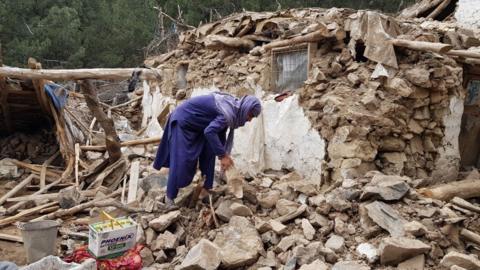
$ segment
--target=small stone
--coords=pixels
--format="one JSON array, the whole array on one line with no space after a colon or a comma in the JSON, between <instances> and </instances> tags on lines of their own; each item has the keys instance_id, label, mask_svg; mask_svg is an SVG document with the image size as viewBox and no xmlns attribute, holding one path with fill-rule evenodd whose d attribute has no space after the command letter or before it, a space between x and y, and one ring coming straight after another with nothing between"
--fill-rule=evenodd
<instances>
[{"instance_id":1,"label":"small stone","mask_svg":"<svg viewBox=\"0 0 480 270\"><path fill-rule=\"evenodd\" d=\"M376 201L369 204L365 205L368 215L373 221L381 227L389 232L392 236L397 237L403 236L405 232L403 226L406 222L400 214L394 209L389 205L378 201Z\"/></svg>"},{"instance_id":2,"label":"small stone","mask_svg":"<svg viewBox=\"0 0 480 270\"><path fill-rule=\"evenodd\" d=\"M424 254L430 250L430 246L418 240L401 237L391 237L383 239L380 245L380 256L381 264L386 264L390 265L397 264L405 260L409 259L418 255Z\"/></svg>"},{"instance_id":3,"label":"small stone","mask_svg":"<svg viewBox=\"0 0 480 270\"><path fill-rule=\"evenodd\" d=\"M281 216L294 212L298 209L299 205L298 203L284 199L281 199L277 201L276 206L277 211Z\"/></svg>"},{"instance_id":4,"label":"small stone","mask_svg":"<svg viewBox=\"0 0 480 270\"><path fill-rule=\"evenodd\" d=\"M430 80L430 73L428 70L421 68L410 68L412 69L408 69L405 73L405 75L409 82L420 87L427 88L431 88L432 84Z\"/></svg>"},{"instance_id":5,"label":"small stone","mask_svg":"<svg viewBox=\"0 0 480 270\"><path fill-rule=\"evenodd\" d=\"M374 263L377 259L378 261L379 254L378 256L378 251L372 244L368 243L363 243L359 245L356 250L360 255L365 256L370 263Z\"/></svg>"},{"instance_id":6,"label":"small stone","mask_svg":"<svg viewBox=\"0 0 480 270\"><path fill-rule=\"evenodd\" d=\"M440 264L446 267L450 267L454 265L456 265L464 268L468 270L480 269L480 260L471 255L469 255L463 254L455 251L451 251L441 260Z\"/></svg>"},{"instance_id":7,"label":"small stone","mask_svg":"<svg viewBox=\"0 0 480 270\"><path fill-rule=\"evenodd\" d=\"M215 211L215 213L219 218L221 220L225 222L228 222L233 215L232 209L229 207L232 205L232 201L226 200L220 203Z\"/></svg>"},{"instance_id":8,"label":"small stone","mask_svg":"<svg viewBox=\"0 0 480 270\"><path fill-rule=\"evenodd\" d=\"M406 81L400 78L397 77L392 79L388 79L385 85L384 84L385 89L386 89L395 93L403 97L407 97L411 95L413 91L413 90L408 84Z\"/></svg>"},{"instance_id":9,"label":"small stone","mask_svg":"<svg viewBox=\"0 0 480 270\"><path fill-rule=\"evenodd\" d=\"M345 245L345 240L343 237L333 234L327 241L325 244L325 247L329 248L335 252L337 253L342 251L344 249Z\"/></svg>"},{"instance_id":10,"label":"small stone","mask_svg":"<svg viewBox=\"0 0 480 270\"><path fill-rule=\"evenodd\" d=\"M273 231L269 231L264 233L261 235L262 242L267 244L269 243L272 245L277 245L280 241L279 236L275 233Z\"/></svg>"},{"instance_id":11,"label":"small stone","mask_svg":"<svg viewBox=\"0 0 480 270\"><path fill-rule=\"evenodd\" d=\"M273 185L273 180L271 178L265 177L263 178L262 179L260 185L262 187L268 188L271 187L272 183Z\"/></svg>"},{"instance_id":12,"label":"small stone","mask_svg":"<svg viewBox=\"0 0 480 270\"><path fill-rule=\"evenodd\" d=\"M404 225L404 230L405 232L417 237L420 236L425 235L426 231L427 233L427 228L421 223L417 221L412 221L405 224Z\"/></svg>"},{"instance_id":13,"label":"small stone","mask_svg":"<svg viewBox=\"0 0 480 270\"><path fill-rule=\"evenodd\" d=\"M315 236L315 232L316 232L314 228L308 220L304 218L303 220L302 218L301 224L304 235L307 240L313 240L314 236Z\"/></svg>"},{"instance_id":14,"label":"small stone","mask_svg":"<svg viewBox=\"0 0 480 270\"><path fill-rule=\"evenodd\" d=\"M180 270L214 270L218 268L221 262L220 252L218 246L211 242L205 239L201 239L199 243L190 249L190 250L182 262L180 266Z\"/></svg>"},{"instance_id":15,"label":"small stone","mask_svg":"<svg viewBox=\"0 0 480 270\"><path fill-rule=\"evenodd\" d=\"M288 249L294 245L297 239L297 236L295 235L288 235L290 236L283 237L276 247L275 246L275 251L278 253L287 251Z\"/></svg>"},{"instance_id":16,"label":"small stone","mask_svg":"<svg viewBox=\"0 0 480 270\"><path fill-rule=\"evenodd\" d=\"M231 204L230 208L231 210L233 215L242 216L252 216L253 214L250 208L242 204L234 202L234 203Z\"/></svg>"},{"instance_id":17,"label":"small stone","mask_svg":"<svg viewBox=\"0 0 480 270\"><path fill-rule=\"evenodd\" d=\"M153 229L149 228L148 227L145 231L145 242L149 247L153 241L158 237L158 235Z\"/></svg>"},{"instance_id":18,"label":"small stone","mask_svg":"<svg viewBox=\"0 0 480 270\"><path fill-rule=\"evenodd\" d=\"M424 269L425 261L425 255L423 254L417 256L407 260L399 264L398 265L397 269L400 270L422 270Z\"/></svg>"},{"instance_id":19,"label":"small stone","mask_svg":"<svg viewBox=\"0 0 480 270\"><path fill-rule=\"evenodd\" d=\"M340 261L342 262L338 262L330 269L333 270L369 270L372 269L368 266L367 266L355 261Z\"/></svg>"},{"instance_id":20,"label":"small stone","mask_svg":"<svg viewBox=\"0 0 480 270\"><path fill-rule=\"evenodd\" d=\"M337 262L338 260L338 256L334 251L330 249L325 247L320 247L318 251L320 255L324 256L326 262L330 263L332 264Z\"/></svg>"},{"instance_id":21,"label":"small stone","mask_svg":"<svg viewBox=\"0 0 480 270\"><path fill-rule=\"evenodd\" d=\"M162 232L166 230L172 223L176 221L180 218L181 212L178 210L176 210L160 216L160 217L154 219L149 222L149 226L153 229L158 232Z\"/></svg>"},{"instance_id":22,"label":"small stone","mask_svg":"<svg viewBox=\"0 0 480 270\"><path fill-rule=\"evenodd\" d=\"M329 269L327 265L323 262L318 259L309 264L305 264L301 266L299 270L327 270Z\"/></svg>"},{"instance_id":23,"label":"small stone","mask_svg":"<svg viewBox=\"0 0 480 270\"><path fill-rule=\"evenodd\" d=\"M271 190L265 193L259 193L257 194L257 198L258 202L262 208L266 208L269 209L276 205L277 202L280 198L281 193L277 190Z\"/></svg>"},{"instance_id":24,"label":"small stone","mask_svg":"<svg viewBox=\"0 0 480 270\"><path fill-rule=\"evenodd\" d=\"M168 257L163 250L159 250L161 251L154 252L153 254L155 258L155 263L164 263L168 261Z\"/></svg>"},{"instance_id":25,"label":"small stone","mask_svg":"<svg viewBox=\"0 0 480 270\"><path fill-rule=\"evenodd\" d=\"M140 255L142 259L142 263L143 267L147 267L151 265L155 262L152 251L149 248L145 247L140 251Z\"/></svg>"},{"instance_id":26,"label":"small stone","mask_svg":"<svg viewBox=\"0 0 480 270\"><path fill-rule=\"evenodd\" d=\"M273 231L277 234L284 234L287 230L289 228L280 222L275 220L270 220L269 223Z\"/></svg>"}]
</instances>

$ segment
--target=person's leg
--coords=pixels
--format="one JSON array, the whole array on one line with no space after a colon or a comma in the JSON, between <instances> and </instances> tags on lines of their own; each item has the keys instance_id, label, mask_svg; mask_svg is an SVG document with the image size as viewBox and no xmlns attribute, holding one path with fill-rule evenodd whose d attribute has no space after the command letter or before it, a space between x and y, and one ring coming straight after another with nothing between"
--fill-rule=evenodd
<instances>
[{"instance_id":1,"label":"person's leg","mask_svg":"<svg viewBox=\"0 0 480 270\"><path fill-rule=\"evenodd\" d=\"M205 176L205 179L204 188L208 190L212 188L213 186L214 177L215 163L215 159L216 157L213 151L208 142L205 142L201 153L199 157L199 165L202 176Z\"/></svg>"},{"instance_id":2,"label":"person's leg","mask_svg":"<svg viewBox=\"0 0 480 270\"><path fill-rule=\"evenodd\" d=\"M169 167L170 159L170 142L171 144L170 137L170 121L169 119L167 123L165 126L164 132L161 141L157 150L156 156L154 161L153 166L156 170L160 170L163 167L167 168Z\"/></svg>"},{"instance_id":3,"label":"person's leg","mask_svg":"<svg viewBox=\"0 0 480 270\"><path fill-rule=\"evenodd\" d=\"M171 127L170 160L169 169L169 176L167 186L167 197L172 200L176 198L178 193L179 189L188 186L192 181L197 168L198 158L199 155L203 146L198 140L198 135L187 130L182 129L177 123L173 123Z\"/></svg>"}]
</instances>

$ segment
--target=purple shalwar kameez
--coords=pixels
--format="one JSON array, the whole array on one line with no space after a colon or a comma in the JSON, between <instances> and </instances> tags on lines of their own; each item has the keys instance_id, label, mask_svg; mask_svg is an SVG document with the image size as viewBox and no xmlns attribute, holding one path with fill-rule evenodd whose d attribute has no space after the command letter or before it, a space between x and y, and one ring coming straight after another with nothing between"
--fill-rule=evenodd
<instances>
[{"instance_id":1,"label":"purple shalwar kameez","mask_svg":"<svg viewBox=\"0 0 480 270\"><path fill-rule=\"evenodd\" d=\"M170 116L165 128L163 136L153 166L157 170L163 167L169 168L169 175L167 187L167 197L173 200L177 196L179 189L188 186L193 180L198 164L202 174L206 177L204 185L204 189L211 189L213 185L215 162L215 156L221 157L230 153L233 143L233 130L245 124L249 117L257 117L261 110L260 100L252 96L246 96L241 99L223 93L217 92L209 95L194 97L186 101L176 108ZM226 129L230 129L227 139L226 135Z\"/></svg>"}]
</instances>

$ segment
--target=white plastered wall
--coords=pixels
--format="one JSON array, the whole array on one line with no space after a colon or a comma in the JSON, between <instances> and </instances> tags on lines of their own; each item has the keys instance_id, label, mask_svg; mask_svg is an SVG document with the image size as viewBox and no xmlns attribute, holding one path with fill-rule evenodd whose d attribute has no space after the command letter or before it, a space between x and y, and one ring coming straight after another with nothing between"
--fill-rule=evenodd
<instances>
[{"instance_id":1,"label":"white plastered wall","mask_svg":"<svg viewBox=\"0 0 480 270\"><path fill-rule=\"evenodd\" d=\"M463 26L469 28L476 28L480 27L480 0L459 0L457 5L458 5L455 15L456 20Z\"/></svg>"}]
</instances>

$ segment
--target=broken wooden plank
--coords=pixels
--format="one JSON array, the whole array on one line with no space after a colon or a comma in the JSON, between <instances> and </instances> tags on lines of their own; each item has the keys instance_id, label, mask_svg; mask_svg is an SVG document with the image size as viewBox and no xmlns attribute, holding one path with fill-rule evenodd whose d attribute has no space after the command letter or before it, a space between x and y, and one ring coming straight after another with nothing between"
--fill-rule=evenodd
<instances>
[{"instance_id":1,"label":"broken wooden plank","mask_svg":"<svg viewBox=\"0 0 480 270\"><path fill-rule=\"evenodd\" d=\"M121 147L132 146L150 144L155 144L160 143L161 139L161 137L154 137L150 138L138 139L134 140L126 141L120 143ZM103 145L84 145L80 147L81 150L86 151L105 151L107 146Z\"/></svg>"},{"instance_id":2,"label":"broken wooden plank","mask_svg":"<svg viewBox=\"0 0 480 270\"><path fill-rule=\"evenodd\" d=\"M467 58L471 58L480 59L480 50L451 50L446 53L447 55L456 56Z\"/></svg>"},{"instance_id":3,"label":"broken wooden plank","mask_svg":"<svg viewBox=\"0 0 480 270\"><path fill-rule=\"evenodd\" d=\"M0 220L0 226L3 226L8 225L21 220L25 217L35 214L39 211L45 208L48 208L58 203L59 202L51 202L26 210L21 212L13 216L5 218Z\"/></svg>"},{"instance_id":4,"label":"broken wooden plank","mask_svg":"<svg viewBox=\"0 0 480 270\"><path fill-rule=\"evenodd\" d=\"M205 46L210 49L226 49L230 48L239 49L243 49L250 50L255 47L255 43L251 40L243 38L235 37L229 37L218 35L210 35L205 38L204 43Z\"/></svg>"},{"instance_id":5,"label":"broken wooden plank","mask_svg":"<svg viewBox=\"0 0 480 270\"><path fill-rule=\"evenodd\" d=\"M458 197L454 197L450 202L462 208L479 213L480 213L480 207L473 204L463 199Z\"/></svg>"},{"instance_id":6,"label":"broken wooden plank","mask_svg":"<svg viewBox=\"0 0 480 270\"><path fill-rule=\"evenodd\" d=\"M43 79L55 81L75 80L94 79L99 79L122 80L129 79L134 71L141 71L140 78L148 80L161 80L161 70L157 69L122 68L105 68L83 69L31 69L12 67L4 66L0 68L0 77L9 77L21 79Z\"/></svg>"},{"instance_id":7,"label":"broken wooden plank","mask_svg":"<svg viewBox=\"0 0 480 270\"><path fill-rule=\"evenodd\" d=\"M15 202L32 201L47 200L45 199L52 200L58 200L60 195L60 193L51 193L47 194L35 194L23 196L16 197L7 199L7 202ZM102 190L103 192L107 192L107 189L103 187L95 189L79 191L83 197L94 197L99 190ZM67 186L68 187L72 186L71 185L71 184Z\"/></svg>"},{"instance_id":8,"label":"broken wooden plank","mask_svg":"<svg viewBox=\"0 0 480 270\"><path fill-rule=\"evenodd\" d=\"M1 205L9 198L16 194L19 191L29 184L30 184L32 180L36 177L34 174L31 174L19 183L12 189L5 194L5 195L0 198L0 205Z\"/></svg>"},{"instance_id":9,"label":"broken wooden plank","mask_svg":"<svg viewBox=\"0 0 480 270\"><path fill-rule=\"evenodd\" d=\"M375 201L371 203L364 206L368 212L368 216L377 224L381 227L386 230L394 237L399 237L404 236L405 232L404 231L404 225L407 221L401 217L399 213L389 205L379 201Z\"/></svg>"},{"instance_id":10,"label":"broken wooden plank","mask_svg":"<svg viewBox=\"0 0 480 270\"><path fill-rule=\"evenodd\" d=\"M480 180L465 180L447 183L432 187L420 189L418 192L423 195L430 198L447 201L455 197L459 197L465 199L477 197L480 197Z\"/></svg>"},{"instance_id":11,"label":"broken wooden plank","mask_svg":"<svg viewBox=\"0 0 480 270\"><path fill-rule=\"evenodd\" d=\"M12 235L3 233L0 233L0 240L3 240L12 242L16 242L23 243L23 240L21 236Z\"/></svg>"},{"instance_id":12,"label":"broken wooden plank","mask_svg":"<svg viewBox=\"0 0 480 270\"><path fill-rule=\"evenodd\" d=\"M17 166L20 167L27 169L35 173L40 174L41 174L41 165L30 164L28 163L16 160L11 160L12 163ZM61 175L52 171L53 170L49 170L46 172L46 176L57 178L61 177Z\"/></svg>"},{"instance_id":13,"label":"broken wooden plank","mask_svg":"<svg viewBox=\"0 0 480 270\"><path fill-rule=\"evenodd\" d=\"M56 181L49 184L43 188L42 188L34 193L33 195L36 195L41 194L45 192L52 187L60 183L60 182L64 180L61 178ZM24 201L23 202L19 202L16 204L8 208L6 211L7 214L11 214L13 213L22 207L28 202Z\"/></svg>"},{"instance_id":14,"label":"broken wooden plank","mask_svg":"<svg viewBox=\"0 0 480 270\"><path fill-rule=\"evenodd\" d=\"M429 19L434 19L448 6L451 2L451 0L444 0L441 4L436 7L426 18Z\"/></svg>"},{"instance_id":15,"label":"broken wooden plank","mask_svg":"<svg viewBox=\"0 0 480 270\"><path fill-rule=\"evenodd\" d=\"M137 196L138 182L139 179L140 163L139 161L135 161L131 163L130 174L129 184L128 191L127 200L127 204L135 201Z\"/></svg>"},{"instance_id":16,"label":"broken wooden plank","mask_svg":"<svg viewBox=\"0 0 480 270\"><path fill-rule=\"evenodd\" d=\"M414 41L402 39L392 39L391 42L394 45L398 47L402 47L414 50L423 51L427 51L439 53L445 53L453 49L453 46L449 44L418 41Z\"/></svg>"},{"instance_id":17,"label":"broken wooden plank","mask_svg":"<svg viewBox=\"0 0 480 270\"><path fill-rule=\"evenodd\" d=\"M58 150L57 152L45 161L42 165L42 167L40 173L40 187L43 188L45 187L45 182L47 174L47 168L60 154L60 152Z\"/></svg>"}]
</instances>

